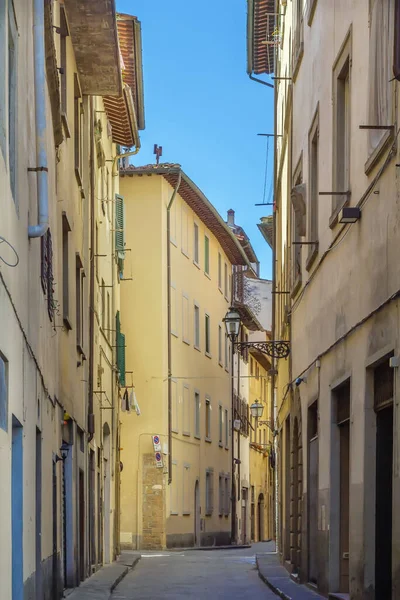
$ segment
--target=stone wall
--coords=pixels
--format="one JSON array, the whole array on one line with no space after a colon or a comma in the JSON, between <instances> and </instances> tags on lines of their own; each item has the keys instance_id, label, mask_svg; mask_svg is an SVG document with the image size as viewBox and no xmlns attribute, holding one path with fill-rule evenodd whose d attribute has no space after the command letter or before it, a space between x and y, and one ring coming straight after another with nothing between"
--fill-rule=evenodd
<instances>
[{"instance_id":1,"label":"stone wall","mask_svg":"<svg viewBox=\"0 0 400 600\"><path fill-rule=\"evenodd\" d=\"M142 465L142 517L143 531L141 548L149 550L166 548L165 517L165 489L163 469L156 467L154 453L143 454Z\"/></svg>"}]
</instances>

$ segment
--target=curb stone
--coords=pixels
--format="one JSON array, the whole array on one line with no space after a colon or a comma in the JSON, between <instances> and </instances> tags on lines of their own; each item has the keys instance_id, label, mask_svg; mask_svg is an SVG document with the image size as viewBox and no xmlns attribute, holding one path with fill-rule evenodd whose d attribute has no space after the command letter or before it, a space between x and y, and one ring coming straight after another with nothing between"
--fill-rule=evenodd
<instances>
[{"instance_id":1,"label":"curb stone","mask_svg":"<svg viewBox=\"0 0 400 600\"><path fill-rule=\"evenodd\" d=\"M270 582L267 577L264 576L261 572L259 566L258 556L256 556L256 563L259 577L274 593L284 600L292 600L292 598L288 596L282 591L277 587Z\"/></svg>"}]
</instances>

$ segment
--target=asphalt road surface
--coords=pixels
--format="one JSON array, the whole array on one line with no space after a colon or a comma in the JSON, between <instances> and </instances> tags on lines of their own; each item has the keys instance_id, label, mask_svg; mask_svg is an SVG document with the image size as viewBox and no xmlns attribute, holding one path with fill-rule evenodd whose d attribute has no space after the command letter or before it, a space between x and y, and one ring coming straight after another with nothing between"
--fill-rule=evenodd
<instances>
[{"instance_id":1,"label":"asphalt road surface","mask_svg":"<svg viewBox=\"0 0 400 600\"><path fill-rule=\"evenodd\" d=\"M244 600L277 600L277 596L259 579L255 561L255 553L270 551L270 544L255 544L251 549L197 551L191 550L176 552L142 553L142 557L135 569L126 576L113 593L112 600L148 600L152 599L178 600L182 599L199 600L239 599Z\"/></svg>"}]
</instances>

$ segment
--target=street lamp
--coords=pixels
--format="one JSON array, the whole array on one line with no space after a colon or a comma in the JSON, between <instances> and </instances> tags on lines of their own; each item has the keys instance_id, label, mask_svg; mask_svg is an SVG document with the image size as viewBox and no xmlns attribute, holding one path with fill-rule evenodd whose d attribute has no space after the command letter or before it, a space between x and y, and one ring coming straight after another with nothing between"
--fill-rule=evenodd
<instances>
[{"instance_id":1,"label":"street lamp","mask_svg":"<svg viewBox=\"0 0 400 600\"><path fill-rule=\"evenodd\" d=\"M63 442L60 449L61 458L64 462L67 458L69 453L70 448L68 443Z\"/></svg>"},{"instance_id":2,"label":"street lamp","mask_svg":"<svg viewBox=\"0 0 400 600\"><path fill-rule=\"evenodd\" d=\"M225 324L227 334L230 340L234 343L237 339L239 335L241 323L241 318L239 313L235 309L231 307L226 314L225 318L223 320Z\"/></svg>"},{"instance_id":3,"label":"street lamp","mask_svg":"<svg viewBox=\"0 0 400 600\"><path fill-rule=\"evenodd\" d=\"M251 405L250 408L251 415L252 417L257 419L261 418L263 413L264 407L262 404L257 401Z\"/></svg>"}]
</instances>

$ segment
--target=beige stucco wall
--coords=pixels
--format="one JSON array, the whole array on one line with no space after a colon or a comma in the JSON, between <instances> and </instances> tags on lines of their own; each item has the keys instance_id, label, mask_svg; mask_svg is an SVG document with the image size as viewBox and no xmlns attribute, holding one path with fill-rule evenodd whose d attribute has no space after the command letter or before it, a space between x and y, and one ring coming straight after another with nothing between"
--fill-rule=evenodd
<instances>
[{"instance_id":1,"label":"beige stucco wall","mask_svg":"<svg viewBox=\"0 0 400 600\"><path fill-rule=\"evenodd\" d=\"M230 438L226 449L224 440L219 446L219 404L230 414L230 388L229 363L225 369L223 346L221 366L218 359L218 328L228 308L228 300L218 288L217 273L218 250L231 273L231 267L216 239L177 194L171 215L172 353L173 416L174 428L172 445L173 483L168 487L166 469L161 483L149 482L149 487L162 485L163 497L159 499L158 510L162 512L161 533L156 540L148 539L143 514L145 486L143 479L143 461L153 454L151 435L159 434L164 445L167 441L167 373L166 306L166 207L173 190L159 175L139 177L122 177L120 184L121 194L125 197L127 247L132 248L131 256L133 283L122 288L121 305L122 330L126 333L127 369L133 370L133 383L142 415L122 414L122 460L124 464L122 475L121 539L123 545L138 547L142 545L194 545L194 504L195 482L199 480L202 527L200 534L203 544L230 540L230 521L228 516L219 516L218 495L218 477L230 472ZM214 468L214 507L212 516L205 516L205 473L207 468ZM194 436L194 392L200 393L200 440ZM211 356L205 356L204 325L205 311L211 318ZM211 441L205 441L205 395L211 400ZM193 219L199 225L199 266L193 263ZM200 349L194 347L194 303L200 308ZM188 246L182 250L181 223L182 208L188 212ZM210 237L210 277L204 274L204 233ZM183 341L182 303L184 294L188 303L188 330ZM189 408L184 422L184 404L187 400ZM182 476L186 467L189 471L184 484Z\"/></svg>"}]
</instances>

